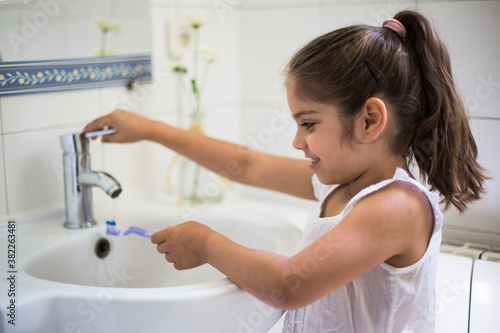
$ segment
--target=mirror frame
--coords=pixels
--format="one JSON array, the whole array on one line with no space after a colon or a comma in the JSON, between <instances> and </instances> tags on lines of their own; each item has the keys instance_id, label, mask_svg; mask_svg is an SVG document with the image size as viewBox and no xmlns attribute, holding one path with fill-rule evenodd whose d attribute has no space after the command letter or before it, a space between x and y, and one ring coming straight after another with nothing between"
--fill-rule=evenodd
<instances>
[{"instance_id":1,"label":"mirror frame","mask_svg":"<svg viewBox=\"0 0 500 333\"><path fill-rule=\"evenodd\" d=\"M151 82L152 78L151 69L151 54L138 54L130 55L96 58L85 58L14 62L0 62L0 96L17 95L23 94L84 89L131 84L133 82Z\"/></svg>"}]
</instances>

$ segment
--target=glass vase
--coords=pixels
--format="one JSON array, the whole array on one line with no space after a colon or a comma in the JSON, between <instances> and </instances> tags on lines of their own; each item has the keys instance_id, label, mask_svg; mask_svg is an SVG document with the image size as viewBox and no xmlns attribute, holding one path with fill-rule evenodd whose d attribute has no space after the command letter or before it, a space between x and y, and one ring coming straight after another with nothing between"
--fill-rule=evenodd
<instances>
[{"instance_id":1,"label":"glass vase","mask_svg":"<svg viewBox=\"0 0 500 333\"><path fill-rule=\"evenodd\" d=\"M169 167L167 181L170 192L176 196L177 201L180 205L185 204L201 205L218 202L223 199L225 188L230 184L228 180L213 172L203 167L191 160L177 154ZM204 135L204 129L199 119L192 119L189 130ZM175 180L171 179L175 176Z\"/></svg>"},{"instance_id":2,"label":"glass vase","mask_svg":"<svg viewBox=\"0 0 500 333\"><path fill-rule=\"evenodd\" d=\"M222 177L215 173L184 157L180 157L179 160L178 195L181 202L197 205L219 202L223 199L224 191L226 186L225 181Z\"/></svg>"}]
</instances>

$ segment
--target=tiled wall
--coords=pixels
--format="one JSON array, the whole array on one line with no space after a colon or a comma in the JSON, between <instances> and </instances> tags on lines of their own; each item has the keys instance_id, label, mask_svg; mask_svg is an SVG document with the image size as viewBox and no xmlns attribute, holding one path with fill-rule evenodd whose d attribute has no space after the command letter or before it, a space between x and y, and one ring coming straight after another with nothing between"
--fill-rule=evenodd
<instances>
[{"instance_id":1,"label":"tiled wall","mask_svg":"<svg viewBox=\"0 0 500 333\"><path fill-rule=\"evenodd\" d=\"M131 40L122 53L139 53L151 50L153 55L154 78L151 84L139 86L130 91L123 87L113 87L73 91L1 97L0 104L0 216L17 214L21 212L63 205L64 197L62 178L62 153L58 137L63 134L81 131L86 123L119 107L123 108L176 125L185 124L189 110L183 105L176 79L169 70L174 62L168 58L165 31L168 17L174 15L184 15L191 12L212 12L212 3L205 1L195 3L172 1L151 2L134 0L126 1L111 0L88 3L82 0L69 0L65 6L61 5L58 13L26 46L37 44L35 55L31 54L30 59L41 59L92 55L58 52L66 48L71 39L87 40L83 35L95 28L90 26L91 17L98 15L106 16L108 12L123 23L121 34L130 35L141 42ZM210 25L202 29L201 44L220 48L224 56L222 61L211 66L204 103L206 127L208 135L239 142L240 134L240 49L241 13L237 12L223 21L216 17ZM175 154L158 145L141 142L128 145L104 145L93 142L91 150L93 169L107 171L120 181L124 189L122 196L137 190L166 191L167 167ZM23 18L38 9L40 2L34 1L28 6L12 6L0 7L0 39L13 29L8 24L23 26ZM71 21L80 21L81 27L71 27L78 30L69 40L52 31L67 23L61 30L67 29ZM28 48L10 55L6 46L3 60L27 60ZM110 200L97 188L94 192L94 200ZM54 39L60 41L49 54L41 44L55 43ZM138 6L148 6L148 11L146 19ZM92 45L84 44L79 50L90 50ZM132 22L130 28L124 29L126 22ZM43 4L53 0L42 0ZM0 46L9 45L1 41ZM47 36L41 33L47 29Z\"/></svg>"},{"instance_id":2,"label":"tiled wall","mask_svg":"<svg viewBox=\"0 0 500 333\"><path fill-rule=\"evenodd\" d=\"M94 55L99 49L101 38L100 31L91 23L94 17L110 18L121 22L119 33L110 33L107 42L107 47L115 51L119 54L128 54L149 52L151 47L149 12L149 1L124 0L33 0L26 4L8 5L0 5L0 51L3 61L35 60L50 59L90 57Z\"/></svg>"},{"instance_id":3,"label":"tiled wall","mask_svg":"<svg viewBox=\"0 0 500 333\"><path fill-rule=\"evenodd\" d=\"M203 11L213 15L213 22L202 31L202 44L219 47L225 57L211 68L208 89L204 101L208 134L248 145L267 152L302 158L302 154L290 146L296 128L289 116L282 83L281 70L293 52L310 39L320 34L348 24L363 23L378 25L401 8L416 7L433 18L450 49L456 78L471 107L471 125L479 145L480 158L494 178L487 183L488 195L461 217L454 210L446 214L447 235L459 239L465 229L478 229L491 234L491 242L497 242L500 237L500 182L500 163L497 145L500 140L500 67L497 63L500 47L493 33L500 30L497 18L500 11L500 1L418 1L406 3L378 0L343 1L339 0L255 0L233 1L191 0L151 0L151 41L156 82L129 93L122 87L69 92L7 97L1 98L0 139L0 216L62 203L63 197L59 166L61 158L58 136L71 131L79 131L87 121L120 106L178 125L186 117L178 112L184 107L175 79L169 71L173 61L167 58L166 20L172 15ZM165 169L174 154L162 148L145 142L132 145L110 145L93 147L94 168L107 170L123 183L125 191L141 188L164 190ZM12 20L4 20L6 13L2 13L0 28L4 29ZM118 0L110 0L109 8L118 8ZM471 241L480 241L486 238L484 232L476 240L473 235ZM69 22L68 17L61 14L60 22ZM82 33L68 34L82 40ZM67 15L80 11L67 8ZM136 38L143 38L146 32L141 32ZM84 8L93 8L87 1Z\"/></svg>"}]
</instances>

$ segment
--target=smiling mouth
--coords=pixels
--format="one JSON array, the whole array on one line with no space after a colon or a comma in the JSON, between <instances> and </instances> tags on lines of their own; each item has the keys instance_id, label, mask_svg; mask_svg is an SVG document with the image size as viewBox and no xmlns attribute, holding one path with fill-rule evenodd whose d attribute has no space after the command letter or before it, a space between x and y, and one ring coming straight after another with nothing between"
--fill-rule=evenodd
<instances>
[{"instance_id":1,"label":"smiling mouth","mask_svg":"<svg viewBox=\"0 0 500 333\"><path fill-rule=\"evenodd\" d=\"M309 166L311 169L315 168L318 163L320 160L320 159L318 156L317 158L313 158L312 157L311 162Z\"/></svg>"}]
</instances>

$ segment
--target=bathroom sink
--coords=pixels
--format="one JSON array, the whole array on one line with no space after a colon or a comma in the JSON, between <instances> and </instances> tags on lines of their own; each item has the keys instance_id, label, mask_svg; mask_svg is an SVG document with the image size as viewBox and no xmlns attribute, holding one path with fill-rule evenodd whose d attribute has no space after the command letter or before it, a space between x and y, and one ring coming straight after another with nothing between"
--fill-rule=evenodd
<instances>
[{"instance_id":1,"label":"bathroom sink","mask_svg":"<svg viewBox=\"0 0 500 333\"><path fill-rule=\"evenodd\" d=\"M143 237L133 234L122 236L105 235L104 227L69 239L64 242L48 248L30 257L27 262L25 268L26 273L37 278L63 283L90 286L130 288L154 288L191 285L223 279L224 275L209 265L204 265L194 269L178 271L156 251L156 245L152 244L149 238ZM280 227L255 228L251 223L225 217L215 218L204 218L203 223L220 232L236 242L245 246L276 253L293 254L284 249L296 249L300 239L300 234L297 229ZM174 225L176 221L148 222L148 227L152 230L158 230L163 228L167 225Z\"/></svg>"},{"instance_id":2,"label":"bathroom sink","mask_svg":"<svg viewBox=\"0 0 500 333\"><path fill-rule=\"evenodd\" d=\"M22 228L24 233L19 263L17 310L18 316L16 326L11 326L0 319L0 327L11 332L231 332L267 332L281 316L283 311L272 308L242 290L213 267L206 265L190 270L178 271L159 254L149 238L131 234L124 236L106 235L102 221L97 227L81 230L65 230L62 226L63 215L59 222L47 221ZM290 256L300 250L301 231L295 226L297 218L304 218L307 212L291 207L282 207L255 201L239 202L230 205L220 204L204 209L202 213L192 219L203 223L245 246ZM158 230L184 221L175 206L159 207L143 204L133 211L128 204L116 220L122 233L132 224L148 230ZM5 306L9 300L0 294L0 315L5 318ZM0 280L0 288L4 289L5 280Z\"/></svg>"}]
</instances>

